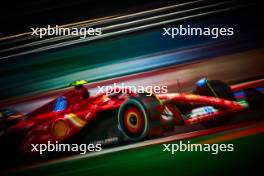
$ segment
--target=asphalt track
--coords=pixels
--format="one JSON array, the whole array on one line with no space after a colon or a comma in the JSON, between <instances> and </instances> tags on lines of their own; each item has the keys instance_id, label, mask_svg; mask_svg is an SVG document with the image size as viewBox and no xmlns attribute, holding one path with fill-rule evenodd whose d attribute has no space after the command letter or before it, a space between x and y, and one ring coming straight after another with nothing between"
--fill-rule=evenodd
<instances>
[{"instance_id":1,"label":"asphalt track","mask_svg":"<svg viewBox=\"0 0 264 176\"><path fill-rule=\"evenodd\" d=\"M141 142L103 150L102 152L89 153L85 155L78 155L41 163L14 168L8 171L7 174L22 175L33 175L37 173L40 175L72 175L95 174L103 175L108 174L114 174L109 171L114 171L115 175L120 175L127 171L134 174L133 167L137 167L137 171L144 171L150 169L144 168L148 163L150 167L158 166L156 162L163 166L163 170L150 171L153 175L160 174L160 172L171 173L177 173L182 172L186 175L192 174L185 171L185 169L181 169L175 164L187 160L203 160L208 157L211 158L212 165L216 164L218 159L237 155L238 150L243 151L252 149L250 158L244 152L244 156L239 156L239 158L248 158L252 161L252 157L256 155L254 148L260 148L256 145L262 142L254 142L255 138L263 139L264 127L264 120L254 120L249 122L242 122L214 128L208 129L200 129L178 134L166 134L166 136L162 138L154 139ZM179 143L179 141L185 141L183 142L191 141L191 143L211 144L218 143L233 143L235 147L234 155L230 152L219 153L215 155L203 153L199 158L194 152L177 152L174 156L170 153L162 152L164 143L169 144ZM231 166L226 163L222 163L220 167L229 170L239 166L239 164L245 165L245 162L237 160L237 163L235 163ZM245 143L248 142L248 138L253 138L252 148L245 147ZM206 167L202 167L196 172L200 173L208 171ZM238 140L242 141L242 145L237 145L236 142ZM149 162L143 166L141 160ZM259 168L257 166L255 171L251 172L255 174ZM187 164L185 163L181 163L181 168ZM202 166L202 163L196 163L196 165ZM247 168L240 168L248 172ZM174 164L170 163L173 157ZM220 175L223 171L214 174ZM148 159L146 158L151 157L151 161ZM215 168L219 168L219 166L215 166ZM187 155L182 158L182 155Z\"/></svg>"}]
</instances>

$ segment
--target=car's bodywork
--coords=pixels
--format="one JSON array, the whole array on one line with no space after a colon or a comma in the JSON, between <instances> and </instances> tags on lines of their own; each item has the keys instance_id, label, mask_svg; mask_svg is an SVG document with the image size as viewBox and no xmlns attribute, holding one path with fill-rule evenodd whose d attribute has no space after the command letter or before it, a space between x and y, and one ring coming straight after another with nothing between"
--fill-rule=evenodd
<instances>
[{"instance_id":1,"label":"car's bodywork","mask_svg":"<svg viewBox=\"0 0 264 176\"><path fill-rule=\"evenodd\" d=\"M144 139L147 137L156 137L160 136L166 131L171 130L177 125L187 125L213 121L217 121L216 119L223 119L231 114L242 111L248 108L247 95L244 90L258 89L262 93L263 80L259 80L248 83L232 86L231 88L237 101L228 100L221 97L198 95L200 93L172 93L147 96L150 94L140 94L127 90L107 95L103 93L98 94L76 101L75 102L73 90L68 92L49 103L41 107L26 115L20 115L20 118L16 119L16 123L4 130L4 137L14 136L19 137L19 144L18 148L23 152L30 151L31 144L40 144L50 142L52 143L69 141L81 134L85 135L79 138L90 140L89 142L96 140L100 140L103 144L104 139L100 139L100 130L94 127L99 124L94 121L103 121L111 118L115 119L101 128L107 133L101 138L107 138L109 143L113 142L109 138L116 136L125 140L136 141ZM114 128L115 133L109 133L108 128ZM95 138L91 138L92 135L99 135ZM96 129L98 133L96 133L90 131ZM241 97L242 93L245 97Z\"/></svg>"}]
</instances>

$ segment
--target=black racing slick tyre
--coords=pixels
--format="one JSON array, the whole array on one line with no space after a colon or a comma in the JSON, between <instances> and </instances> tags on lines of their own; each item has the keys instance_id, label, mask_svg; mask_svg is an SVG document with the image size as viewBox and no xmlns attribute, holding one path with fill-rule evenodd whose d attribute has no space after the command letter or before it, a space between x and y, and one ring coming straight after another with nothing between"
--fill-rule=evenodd
<instances>
[{"instance_id":1,"label":"black racing slick tyre","mask_svg":"<svg viewBox=\"0 0 264 176\"><path fill-rule=\"evenodd\" d=\"M228 100L235 101L235 98L233 94L232 90L228 84L222 81L218 80L208 80L208 83L204 87L199 89L199 88L194 91L196 93L200 95L209 96L217 97L220 98Z\"/></svg>"},{"instance_id":2,"label":"black racing slick tyre","mask_svg":"<svg viewBox=\"0 0 264 176\"><path fill-rule=\"evenodd\" d=\"M220 98L227 100L234 101L236 100L232 90L228 84L222 81L218 80L207 80L207 85L206 83L203 87L197 88L196 87L195 93L204 96L210 96ZM223 118L219 117L208 121L204 121L200 124L207 128L215 127L223 125L228 123L230 119L231 118Z\"/></svg>"},{"instance_id":3,"label":"black racing slick tyre","mask_svg":"<svg viewBox=\"0 0 264 176\"><path fill-rule=\"evenodd\" d=\"M160 103L156 97L152 96L140 95L140 96L136 98L132 97L128 98L128 100L123 104L121 106L118 113L118 127L121 132L124 136L126 138L129 140L134 141L139 141L147 138L148 137L158 137L162 135L161 112L161 107Z\"/></svg>"},{"instance_id":4,"label":"black racing slick tyre","mask_svg":"<svg viewBox=\"0 0 264 176\"><path fill-rule=\"evenodd\" d=\"M264 106L264 102L263 101L264 95L259 91L255 89L252 89L248 88L250 89L245 89L244 92L246 96L246 100L248 103L250 108L259 108Z\"/></svg>"}]
</instances>

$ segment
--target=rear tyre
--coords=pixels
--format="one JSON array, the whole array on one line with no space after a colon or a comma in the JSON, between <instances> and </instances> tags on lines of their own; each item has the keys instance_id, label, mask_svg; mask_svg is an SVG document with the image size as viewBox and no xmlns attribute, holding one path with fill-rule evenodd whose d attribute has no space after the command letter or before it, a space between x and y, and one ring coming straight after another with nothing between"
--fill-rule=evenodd
<instances>
[{"instance_id":1,"label":"rear tyre","mask_svg":"<svg viewBox=\"0 0 264 176\"><path fill-rule=\"evenodd\" d=\"M218 80L207 80L207 84L206 84L202 87L197 87L195 91L195 93L203 96L209 96L216 97L228 100L234 101L236 100L233 94L232 90L228 84L222 81ZM206 121L201 122L202 125L208 128L213 127L220 126L228 123L230 119L231 118L222 118L220 117L212 120Z\"/></svg>"},{"instance_id":2,"label":"rear tyre","mask_svg":"<svg viewBox=\"0 0 264 176\"><path fill-rule=\"evenodd\" d=\"M208 83L206 84L202 87L196 87L196 90L194 92L200 95L209 96L217 97L220 98L228 100L235 101L235 98L233 94L232 90L228 84L222 81L218 80L207 80Z\"/></svg>"},{"instance_id":3,"label":"rear tyre","mask_svg":"<svg viewBox=\"0 0 264 176\"><path fill-rule=\"evenodd\" d=\"M245 89L244 91L246 96L246 100L248 103L251 109L252 108L258 108L263 107L264 103L263 101L264 95L259 91L255 89Z\"/></svg>"}]
</instances>

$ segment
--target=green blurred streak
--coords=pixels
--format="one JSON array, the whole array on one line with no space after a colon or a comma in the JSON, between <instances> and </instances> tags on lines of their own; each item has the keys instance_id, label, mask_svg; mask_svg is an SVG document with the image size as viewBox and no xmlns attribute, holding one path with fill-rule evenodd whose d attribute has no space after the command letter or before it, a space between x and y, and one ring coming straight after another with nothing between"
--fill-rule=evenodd
<instances>
[{"instance_id":1,"label":"green blurred streak","mask_svg":"<svg viewBox=\"0 0 264 176\"><path fill-rule=\"evenodd\" d=\"M86 175L178 175L217 175L221 176L226 175L261 175L258 171L262 159L258 157L263 155L263 143L264 137L263 133L258 135L227 141L229 143L234 143L234 152L220 152L216 155L210 154L210 152L177 152L174 156L167 152L163 152L163 147L161 144L140 148L127 150L119 152L107 154L90 158L85 158L73 161L63 162L34 169L19 173L19 175L48 175L52 176L67 175L73 175L77 176ZM207 139L211 139L216 137L220 134L215 134L190 140L193 144ZM169 142L172 143L177 143L180 141ZM187 143L187 139L182 142Z\"/></svg>"}]
</instances>

